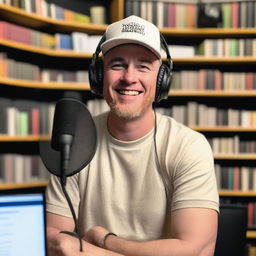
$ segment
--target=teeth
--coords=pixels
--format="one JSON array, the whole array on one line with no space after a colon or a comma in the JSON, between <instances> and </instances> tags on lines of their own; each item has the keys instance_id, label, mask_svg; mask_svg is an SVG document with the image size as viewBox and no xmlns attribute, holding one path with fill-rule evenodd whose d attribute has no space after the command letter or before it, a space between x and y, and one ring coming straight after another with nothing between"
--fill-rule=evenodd
<instances>
[{"instance_id":1,"label":"teeth","mask_svg":"<svg viewBox=\"0 0 256 256\"><path fill-rule=\"evenodd\" d=\"M131 90L127 91L129 90L119 90L119 93L125 95L137 95L140 93L137 91Z\"/></svg>"}]
</instances>

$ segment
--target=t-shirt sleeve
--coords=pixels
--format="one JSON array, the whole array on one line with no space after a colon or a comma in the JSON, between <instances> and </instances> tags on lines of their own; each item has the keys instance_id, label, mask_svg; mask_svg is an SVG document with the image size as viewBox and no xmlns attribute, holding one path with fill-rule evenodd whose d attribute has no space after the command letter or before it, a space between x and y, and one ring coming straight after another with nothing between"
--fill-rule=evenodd
<instances>
[{"instance_id":1,"label":"t-shirt sleeve","mask_svg":"<svg viewBox=\"0 0 256 256\"><path fill-rule=\"evenodd\" d=\"M189 137L189 139L184 138L179 149L175 162L175 166L173 174L173 191L171 207L174 210L193 207L206 208L210 208L219 211L219 198L216 180L212 150L206 138L202 134L195 133L195 136Z\"/></svg>"},{"instance_id":2,"label":"t-shirt sleeve","mask_svg":"<svg viewBox=\"0 0 256 256\"><path fill-rule=\"evenodd\" d=\"M68 217L72 217L71 211L68 204L61 187L59 180L56 176L52 175L50 177L49 183L46 189L46 208L47 212L49 212L57 214ZM79 199L78 180L77 182L78 176L76 175L70 177L67 177L66 190L74 208L76 215L78 214Z\"/></svg>"}]
</instances>

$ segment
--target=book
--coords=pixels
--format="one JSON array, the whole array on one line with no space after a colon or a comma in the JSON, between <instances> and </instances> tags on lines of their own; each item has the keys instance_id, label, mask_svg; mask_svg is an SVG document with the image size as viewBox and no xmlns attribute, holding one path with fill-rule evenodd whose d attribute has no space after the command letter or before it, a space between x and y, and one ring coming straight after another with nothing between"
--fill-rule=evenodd
<instances>
[{"instance_id":1,"label":"book","mask_svg":"<svg viewBox=\"0 0 256 256\"><path fill-rule=\"evenodd\" d=\"M106 11L104 6L94 6L90 7L90 13L91 23L96 24L106 24Z\"/></svg>"}]
</instances>

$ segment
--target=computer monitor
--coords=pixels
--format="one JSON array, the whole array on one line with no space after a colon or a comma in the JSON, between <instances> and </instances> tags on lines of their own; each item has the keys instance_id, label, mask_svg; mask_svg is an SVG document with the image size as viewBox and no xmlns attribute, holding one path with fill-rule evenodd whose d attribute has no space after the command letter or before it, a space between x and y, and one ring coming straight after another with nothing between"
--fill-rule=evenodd
<instances>
[{"instance_id":1,"label":"computer monitor","mask_svg":"<svg viewBox=\"0 0 256 256\"><path fill-rule=\"evenodd\" d=\"M7 255L10 256L47 256L46 241L46 222L45 199L44 189L34 188L32 189L16 189L0 191L0 255L3 256Z\"/></svg>"}]
</instances>

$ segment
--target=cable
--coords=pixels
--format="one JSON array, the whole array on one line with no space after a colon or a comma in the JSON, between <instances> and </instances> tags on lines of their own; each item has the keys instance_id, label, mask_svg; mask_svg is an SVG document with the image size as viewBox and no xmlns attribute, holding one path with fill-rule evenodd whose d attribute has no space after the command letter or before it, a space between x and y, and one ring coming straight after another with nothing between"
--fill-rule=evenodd
<instances>
[{"instance_id":1,"label":"cable","mask_svg":"<svg viewBox=\"0 0 256 256\"><path fill-rule=\"evenodd\" d=\"M67 192L64 184L62 180L61 182L61 185L62 189L67 201L73 217L75 224L75 235L73 232L69 232L63 231L60 233L64 233L77 237L79 239L80 247L80 252L83 252L83 248L81 236L80 236L78 228L78 223L76 215L71 201L69 196Z\"/></svg>"},{"instance_id":2,"label":"cable","mask_svg":"<svg viewBox=\"0 0 256 256\"><path fill-rule=\"evenodd\" d=\"M170 191L168 179L167 174L166 176L161 166L158 154L156 139L157 131L157 117L156 108L156 104L154 101L153 105L154 117L155 115L154 124L154 146L156 157L156 159L158 167L157 169L162 179L165 189L165 190L167 201L169 201L170 195Z\"/></svg>"},{"instance_id":3,"label":"cable","mask_svg":"<svg viewBox=\"0 0 256 256\"><path fill-rule=\"evenodd\" d=\"M62 172L61 170L60 185L61 183L62 190L65 196L71 212L75 225L75 233L73 232L63 231L60 233L64 233L77 237L79 240L80 248L80 252L83 252L83 248L81 236L79 232L78 225L78 223L75 211L69 196L67 192L65 187L66 185L66 172L70 158L70 145L64 145L61 152L61 166Z\"/></svg>"}]
</instances>

